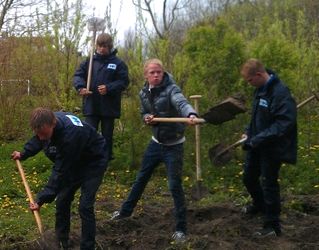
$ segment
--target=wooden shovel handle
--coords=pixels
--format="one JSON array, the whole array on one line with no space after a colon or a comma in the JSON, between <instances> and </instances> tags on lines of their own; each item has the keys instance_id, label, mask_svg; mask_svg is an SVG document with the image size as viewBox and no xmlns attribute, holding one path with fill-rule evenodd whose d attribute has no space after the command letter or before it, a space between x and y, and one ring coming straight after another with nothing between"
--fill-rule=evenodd
<instances>
[{"instance_id":1,"label":"wooden shovel handle","mask_svg":"<svg viewBox=\"0 0 319 250\"><path fill-rule=\"evenodd\" d=\"M220 156L232 149L240 145L246 141L247 139L247 137L243 137L245 138L242 138L234 143L228 146L219 152L218 153L215 157L215 158Z\"/></svg>"},{"instance_id":2,"label":"wooden shovel handle","mask_svg":"<svg viewBox=\"0 0 319 250\"><path fill-rule=\"evenodd\" d=\"M90 56L88 72L87 81L87 85L86 87L88 92L91 93L90 91L90 87L92 78L93 62L93 59L95 47L96 33L96 29L95 31L94 29L92 38L91 43L91 47Z\"/></svg>"},{"instance_id":3,"label":"wooden shovel handle","mask_svg":"<svg viewBox=\"0 0 319 250\"><path fill-rule=\"evenodd\" d=\"M189 118L181 117L170 117L172 118L164 117L156 117L151 121L158 122L169 122L173 123L180 122L185 123L189 121ZM205 123L205 120L201 118L195 118L193 119L196 123L200 124L201 123Z\"/></svg>"},{"instance_id":4,"label":"wooden shovel handle","mask_svg":"<svg viewBox=\"0 0 319 250\"><path fill-rule=\"evenodd\" d=\"M30 202L33 203L34 203L34 200L29 186L27 182L23 168L19 160L16 160L16 164L18 168L19 172L23 182L26 192ZM43 232L43 228L40 216L39 211L33 211L34 216L40 233L41 235Z\"/></svg>"}]
</instances>

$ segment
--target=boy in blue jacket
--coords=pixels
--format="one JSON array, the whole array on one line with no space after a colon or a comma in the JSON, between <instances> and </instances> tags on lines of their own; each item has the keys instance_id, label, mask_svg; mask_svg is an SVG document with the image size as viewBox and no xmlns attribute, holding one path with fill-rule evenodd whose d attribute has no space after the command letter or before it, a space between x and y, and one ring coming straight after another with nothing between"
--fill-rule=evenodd
<instances>
[{"instance_id":1,"label":"boy in blue jacket","mask_svg":"<svg viewBox=\"0 0 319 250\"><path fill-rule=\"evenodd\" d=\"M31 113L30 125L35 135L30 141L25 144L24 151L20 152L15 150L12 154L12 159L17 160L24 160L36 154L42 149L50 149L55 152L46 152L54 162L54 166L50 177L43 190L38 193L34 204L30 204L30 210L39 210L44 203L51 203L56 197L56 221L55 228L58 241L64 249L68 249L69 245L70 217L70 210L72 201L77 190L81 188L81 194L79 208L79 212L82 222L81 249L91 250L95 249L95 237L96 229L94 207L96 193L102 181L107 165L107 158L104 138L91 126L70 113L60 112L55 113L48 109L44 108L37 108Z\"/></svg>"},{"instance_id":2,"label":"boy in blue jacket","mask_svg":"<svg viewBox=\"0 0 319 250\"><path fill-rule=\"evenodd\" d=\"M280 197L280 189L278 181L280 167L282 163L286 163L295 164L297 156L297 119L296 104L288 88L278 77L275 73L270 70L266 70L262 63L256 59L250 59L242 66L241 73L243 79L256 88L252 108L251 120L244 136L248 137L242 148L247 151L246 160L244 167L243 182L252 198L252 204L244 208L244 213L253 215L259 212L264 213L264 221L263 228L255 233L255 236L265 237L266 236L281 236L280 214L281 210Z\"/></svg>"},{"instance_id":3,"label":"boy in blue jacket","mask_svg":"<svg viewBox=\"0 0 319 250\"><path fill-rule=\"evenodd\" d=\"M100 124L101 126L101 131L106 141L109 160L113 160L113 154L112 152L114 123L115 119L120 117L121 113L121 96L123 91L128 87L129 81L127 65L122 60L117 57L117 51L113 46L113 39L109 34L103 33L97 37L96 44L96 50L93 58L91 84L89 89L87 89L87 82L89 67L89 60L84 60L74 74L74 86L77 91L83 98L83 114L85 117L85 121L87 122L98 130Z\"/></svg>"}]
</instances>

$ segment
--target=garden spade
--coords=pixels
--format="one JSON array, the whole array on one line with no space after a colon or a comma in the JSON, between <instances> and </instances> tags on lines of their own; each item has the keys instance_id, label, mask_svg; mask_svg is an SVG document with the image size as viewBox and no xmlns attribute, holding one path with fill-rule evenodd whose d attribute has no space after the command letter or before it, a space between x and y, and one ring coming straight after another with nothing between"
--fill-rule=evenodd
<instances>
[{"instance_id":1,"label":"garden spade","mask_svg":"<svg viewBox=\"0 0 319 250\"><path fill-rule=\"evenodd\" d=\"M18 168L19 172L23 182L27 195L29 199L30 203L34 203L33 197L29 186L27 182L23 168L19 160L16 160L16 164ZM43 234L43 229L41 220L40 216L39 211L33 211L34 216L38 227L38 229L41 235Z\"/></svg>"},{"instance_id":2,"label":"garden spade","mask_svg":"<svg viewBox=\"0 0 319 250\"><path fill-rule=\"evenodd\" d=\"M189 118L181 117L154 117L152 120L152 121L157 122L175 123L177 122L181 123L185 123L189 121ZM205 120L201 118L194 118L193 120L196 124L200 124L205 123Z\"/></svg>"},{"instance_id":3,"label":"garden spade","mask_svg":"<svg viewBox=\"0 0 319 250\"><path fill-rule=\"evenodd\" d=\"M200 153L200 128L199 124L196 124L195 127L195 143L196 151L195 149L196 157L196 195L194 195L194 198L199 200L200 199L202 198L203 194L205 191L203 186L202 185L202 181L203 181L202 177ZM189 98L194 100L194 107L197 113L199 113L199 99L203 96L199 95L193 95Z\"/></svg>"},{"instance_id":4,"label":"garden spade","mask_svg":"<svg viewBox=\"0 0 319 250\"><path fill-rule=\"evenodd\" d=\"M222 166L229 162L233 157L233 149L245 142L247 138L245 137L228 146L226 146L220 143L216 145L209 149L209 157L212 164L216 166ZM315 99L319 100L319 95L313 91L313 95L303 101L296 106L297 108L298 109L302 107L306 104Z\"/></svg>"},{"instance_id":5,"label":"garden spade","mask_svg":"<svg viewBox=\"0 0 319 250\"><path fill-rule=\"evenodd\" d=\"M105 29L105 23L104 19L99 18L95 17L93 17L88 20L88 30L93 32L91 43L91 47L89 65L87 81L87 85L86 88L89 93L93 93L90 91L90 87L92 76L93 58L93 56L95 48L95 43L97 31L101 31Z\"/></svg>"}]
</instances>

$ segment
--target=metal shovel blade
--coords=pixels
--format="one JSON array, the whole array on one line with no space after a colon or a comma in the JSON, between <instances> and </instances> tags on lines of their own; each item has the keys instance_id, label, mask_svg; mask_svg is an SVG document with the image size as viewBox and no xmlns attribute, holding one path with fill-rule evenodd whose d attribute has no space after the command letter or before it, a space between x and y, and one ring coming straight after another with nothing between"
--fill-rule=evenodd
<instances>
[{"instance_id":1,"label":"metal shovel blade","mask_svg":"<svg viewBox=\"0 0 319 250\"><path fill-rule=\"evenodd\" d=\"M219 167L224 165L230 161L233 157L233 151L231 150L224 150L228 147L227 146L221 143L218 144L209 149L209 158L212 164Z\"/></svg>"},{"instance_id":2,"label":"metal shovel blade","mask_svg":"<svg viewBox=\"0 0 319 250\"><path fill-rule=\"evenodd\" d=\"M217 105L213 107L207 112L203 115L203 119L204 118L206 122L216 125L221 124L224 122L234 119L237 114L246 112L246 110L245 103L242 101L233 97L229 97Z\"/></svg>"}]
</instances>

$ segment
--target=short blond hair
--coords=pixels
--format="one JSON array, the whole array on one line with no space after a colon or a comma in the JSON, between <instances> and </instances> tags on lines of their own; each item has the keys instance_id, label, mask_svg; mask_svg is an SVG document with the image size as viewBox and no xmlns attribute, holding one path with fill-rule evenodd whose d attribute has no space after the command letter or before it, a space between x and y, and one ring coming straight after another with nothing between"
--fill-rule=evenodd
<instances>
[{"instance_id":1,"label":"short blond hair","mask_svg":"<svg viewBox=\"0 0 319 250\"><path fill-rule=\"evenodd\" d=\"M145 74L147 70L149 65L151 64L155 64L161 67L164 72L164 67L162 61L156 58L151 58L153 59L149 59L145 61L144 66L144 74Z\"/></svg>"},{"instance_id":2,"label":"short blond hair","mask_svg":"<svg viewBox=\"0 0 319 250\"><path fill-rule=\"evenodd\" d=\"M267 71L262 63L262 62L257 59L253 58L249 59L242 65L241 70L241 75L253 76L254 75L258 72L259 72L263 73Z\"/></svg>"}]
</instances>

